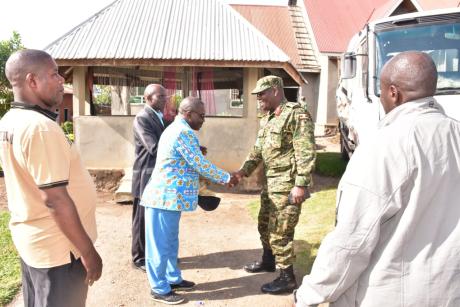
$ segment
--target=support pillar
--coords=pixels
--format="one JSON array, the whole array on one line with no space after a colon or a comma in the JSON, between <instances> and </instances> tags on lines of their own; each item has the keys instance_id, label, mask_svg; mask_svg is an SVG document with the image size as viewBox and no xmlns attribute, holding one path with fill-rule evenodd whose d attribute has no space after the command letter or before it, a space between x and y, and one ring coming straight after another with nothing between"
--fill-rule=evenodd
<instances>
[{"instance_id":1,"label":"support pillar","mask_svg":"<svg viewBox=\"0 0 460 307\"><path fill-rule=\"evenodd\" d=\"M89 90L87 86L86 80L87 72L87 67L79 66L73 68L73 117L84 115L91 115L90 108L90 95Z\"/></svg>"}]
</instances>

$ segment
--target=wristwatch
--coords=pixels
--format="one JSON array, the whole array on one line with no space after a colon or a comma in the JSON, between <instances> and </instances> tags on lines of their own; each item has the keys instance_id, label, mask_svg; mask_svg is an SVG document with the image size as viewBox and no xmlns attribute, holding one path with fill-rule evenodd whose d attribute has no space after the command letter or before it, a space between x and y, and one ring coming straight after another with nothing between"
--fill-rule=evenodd
<instances>
[{"instance_id":1,"label":"wristwatch","mask_svg":"<svg viewBox=\"0 0 460 307\"><path fill-rule=\"evenodd\" d=\"M297 303L297 299L296 294L297 290L296 288L293 292L294 301L295 305Z\"/></svg>"}]
</instances>

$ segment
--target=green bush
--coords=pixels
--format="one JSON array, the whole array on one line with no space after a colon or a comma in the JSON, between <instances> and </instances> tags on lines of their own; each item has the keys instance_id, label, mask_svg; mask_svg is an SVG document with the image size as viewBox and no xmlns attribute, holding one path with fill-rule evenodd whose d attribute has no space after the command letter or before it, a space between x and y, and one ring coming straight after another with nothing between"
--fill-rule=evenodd
<instances>
[{"instance_id":1,"label":"green bush","mask_svg":"<svg viewBox=\"0 0 460 307\"><path fill-rule=\"evenodd\" d=\"M338 178L342 176L345 171L347 164L341 157L341 153L331 152L317 152L316 165L315 173L320 175Z\"/></svg>"},{"instance_id":2,"label":"green bush","mask_svg":"<svg viewBox=\"0 0 460 307\"><path fill-rule=\"evenodd\" d=\"M10 102L0 102L0 117L1 119L8 110L9 110L11 105ZM10 101L12 100L11 98Z\"/></svg>"},{"instance_id":3,"label":"green bush","mask_svg":"<svg viewBox=\"0 0 460 307\"><path fill-rule=\"evenodd\" d=\"M61 124L61 128L63 129L64 133L69 140L70 141L73 143L75 138L74 136L73 127L73 123L69 121L67 121Z\"/></svg>"},{"instance_id":4,"label":"green bush","mask_svg":"<svg viewBox=\"0 0 460 307\"><path fill-rule=\"evenodd\" d=\"M71 140L72 144L75 140L74 134L72 133L68 133L70 134L66 134L66 135L70 142Z\"/></svg>"},{"instance_id":5,"label":"green bush","mask_svg":"<svg viewBox=\"0 0 460 307\"><path fill-rule=\"evenodd\" d=\"M62 128L65 134L73 134L73 123L69 121L67 121L61 124L61 128Z\"/></svg>"},{"instance_id":6,"label":"green bush","mask_svg":"<svg viewBox=\"0 0 460 307\"><path fill-rule=\"evenodd\" d=\"M7 40L1 40L0 43L0 119L10 108L10 102L13 101L13 94L11 86L5 75L5 66L6 62L12 53L13 53L24 48L22 44L20 35L16 32L13 32L11 37Z\"/></svg>"},{"instance_id":7,"label":"green bush","mask_svg":"<svg viewBox=\"0 0 460 307\"><path fill-rule=\"evenodd\" d=\"M21 284L20 261L17 253L11 239L11 235L8 226L10 217L7 211L0 212L0 247L1 245L0 254L0 306L4 306L10 302L15 296L20 288Z\"/></svg>"}]
</instances>

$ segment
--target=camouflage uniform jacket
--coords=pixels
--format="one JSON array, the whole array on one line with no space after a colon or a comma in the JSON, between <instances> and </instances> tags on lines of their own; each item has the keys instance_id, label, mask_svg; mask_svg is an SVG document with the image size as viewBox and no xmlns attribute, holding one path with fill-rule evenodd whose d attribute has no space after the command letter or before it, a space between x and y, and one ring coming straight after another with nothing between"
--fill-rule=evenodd
<instances>
[{"instance_id":1,"label":"camouflage uniform jacket","mask_svg":"<svg viewBox=\"0 0 460 307\"><path fill-rule=\"evenodd\" d=\"M310 114L298 103L289 102L285 100L280 103L281 112L277 115L273 112L268 113L260 120L260 127L254 147L241 168L247 175L251 174L260 162L263 162L267 179L268 189L269 192L288 192L295 186L310 186L311 182L311 173L314 167L315 157L315 147L313 129L313 125Z\"/></svg>"}]
</instances>

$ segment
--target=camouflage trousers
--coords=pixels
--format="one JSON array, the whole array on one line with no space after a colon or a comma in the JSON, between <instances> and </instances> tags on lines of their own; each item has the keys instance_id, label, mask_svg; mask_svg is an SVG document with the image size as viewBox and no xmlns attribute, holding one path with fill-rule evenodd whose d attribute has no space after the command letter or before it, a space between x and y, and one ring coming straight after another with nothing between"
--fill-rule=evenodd
<instances>
[{"instance_id":1,"label":"camouflage trousers","mask_svg":"<svg viewBox=\"0 0 460 307\"><path fill-rule=\"evenodd\" d=\"M297 225L301 211L301 206L289 204L288 199L289 192L268 193L265 189L261 194L261 204L258 219L258 229L263 247L271 249L275 257L276 264L279 268L284 269L294 264L295 258L293 245L295 226Z\"/></svg>"}]
</instances>

